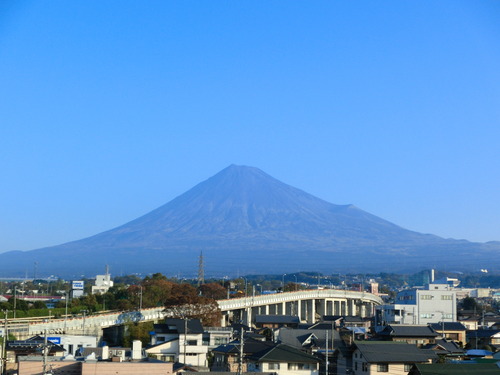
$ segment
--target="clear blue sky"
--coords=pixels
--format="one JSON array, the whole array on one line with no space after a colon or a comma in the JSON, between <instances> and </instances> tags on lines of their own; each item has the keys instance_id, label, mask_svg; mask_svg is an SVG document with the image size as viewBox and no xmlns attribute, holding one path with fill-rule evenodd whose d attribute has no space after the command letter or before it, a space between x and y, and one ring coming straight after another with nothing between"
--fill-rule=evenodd
<instances>
[{"instance_id":1,"label":"clear blue sky","mask_svg":"<svg viewBox=\"0 0 500 375\"><path fill-rule=\"evenodd\" d=\"M350 203L411 230L477 241L500 240L500 2L494 1L148 1L3 1L0 5L0 251L33 249L79 239L121 225L163 204L232 163L257 167L283 181L338 205Z\"/></svg>"}]
</instances>

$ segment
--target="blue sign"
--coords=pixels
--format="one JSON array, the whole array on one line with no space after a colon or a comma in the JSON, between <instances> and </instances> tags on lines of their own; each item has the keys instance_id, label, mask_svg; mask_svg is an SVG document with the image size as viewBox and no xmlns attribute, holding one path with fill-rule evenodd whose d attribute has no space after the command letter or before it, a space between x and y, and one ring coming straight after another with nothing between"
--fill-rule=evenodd
<instances>
[{"instance_id":1,"label":"blue sign","mask_svg":"<svg viewBox=\"0 0 500 375\"><path fill-rule=\"evenodd\" d=\"M53 344L60 345L61 343L61 338L59 337L47 337L47 340L53 343Z\"/></svg>"}]
</instances>

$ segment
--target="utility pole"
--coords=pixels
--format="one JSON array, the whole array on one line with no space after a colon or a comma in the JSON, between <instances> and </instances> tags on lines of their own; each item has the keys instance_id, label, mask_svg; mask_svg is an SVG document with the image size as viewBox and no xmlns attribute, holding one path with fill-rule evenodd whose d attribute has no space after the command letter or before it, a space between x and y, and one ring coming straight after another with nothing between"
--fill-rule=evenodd
<instances>
[{"instance_id":1,"label":"utility pole","mask_svg":"<svg viewBox=\"0 0 500 375\"><path fill-rule=\"evenodd\" d=\"M3 310L4 314L4 327L3 344L2 348L0 361L1 363L1 373L4 374L6 370L7 359L6 356L6 345L8 333L7 330L7 324L8 310Z\"/></svg>"},{"instance_id":2,"label":"utility pole","mask_svg":"<svg viewBox=\"0 0 500 375\"><path fill-rule=\"evenodd\" d=\"M47 331L45 328L44 332L44 336L43 355L43 373L44 375L47 374L47 366L48 344L47 335Z\"/></svg>"},{"instance_id":3,"label":"utility pole","mask_svg":"<svg viewBox=\"0 0 500 375\"><path fill-rule=\"evenodd\" d=\"M183 363L186 364L186 359L187 341L187 337L188 323L187 318L188 317L184 316L184 343L183 347L184 351L184 356Z\"/></svg>"},{"instance_id":4,"label":"utility pole","mask_svg":"<svg viewBox=\"0 0 500 375\"><path fill-rule=\"evenodd\" d=\"M243 366L244 346L244 330L243 325L241 325L240 330L240 345L238 367L238 375L241 375L243 371Z\"/></svg>"},{"instance_id":5,"label":"utility pole","mask_svg":"<svg viewBox=\"0 0 500 375\"><path fill-rule=\"evenodd\" d=\"M328 353L328 330L326 330L325 333L326 333L325 340L326 347L325 354L325 374L328 375L329 362ZM333 332L332 333L333 335Z\"/></svg>"}]
</instances>

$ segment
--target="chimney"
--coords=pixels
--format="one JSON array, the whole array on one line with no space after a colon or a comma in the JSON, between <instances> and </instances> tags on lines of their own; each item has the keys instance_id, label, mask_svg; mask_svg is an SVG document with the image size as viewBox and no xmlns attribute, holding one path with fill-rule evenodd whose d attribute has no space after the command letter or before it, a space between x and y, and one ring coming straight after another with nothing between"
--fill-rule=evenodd
<instances>
[{"instance_id":1,"label":"chimney","mask_svg":"<svg viewBox=\"0 0 500 375\"><path fill-rule=\"evenodd\" d=\"M134 340L132 344L132 360L138 360L142 359L142 342L139 340Z\"/></svg>"},{"instance_id":2,"label":"chimney","mask_svg":"<svg viewBox=\"0 0 500 375\"><path fill-rule=\"evenodd\" d=\"M103 360L104 361L109 359L109 347L107 345L102 347L102 351L101 360Z\"/></svg>"}]
</instances>

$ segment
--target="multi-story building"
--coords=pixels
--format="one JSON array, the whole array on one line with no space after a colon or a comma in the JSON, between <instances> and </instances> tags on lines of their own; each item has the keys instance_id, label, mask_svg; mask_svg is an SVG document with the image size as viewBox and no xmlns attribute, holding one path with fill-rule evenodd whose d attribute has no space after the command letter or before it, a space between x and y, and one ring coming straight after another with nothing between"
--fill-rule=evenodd
<instances>
[{"instance_id":1,"label":"multi-story building","mask_svg":"<svg viewBox=\"0 0 500 375\"><path fill-rule=\"evenodd\" d=\"M208 367L207 355L210 349L219 345L229 342L232 334L231 329L225 328L208 328L204 329L199 319L195 319L187 320L170 318L165 320L165 324L154 324L154 333L151 338L151 346L145 350L148 355L167 362L179 362L190 366L201 367Z\"/></svg>"},{"instance_id":2,"label":"multi-story building","mask_svg":"<svg viewBox=\"0 0 500 375\"><path fill-rule=\"evenodd\" d=\"M429 284L424 288L415 288L400 291L397 295L395 303L390 305L382 305L376 307L376 325L399 324L416 324L420 325L424 324L444 322L453 322L457 321L457 303L456 292L451 284Z\"/></svg>"}]
</instances>

